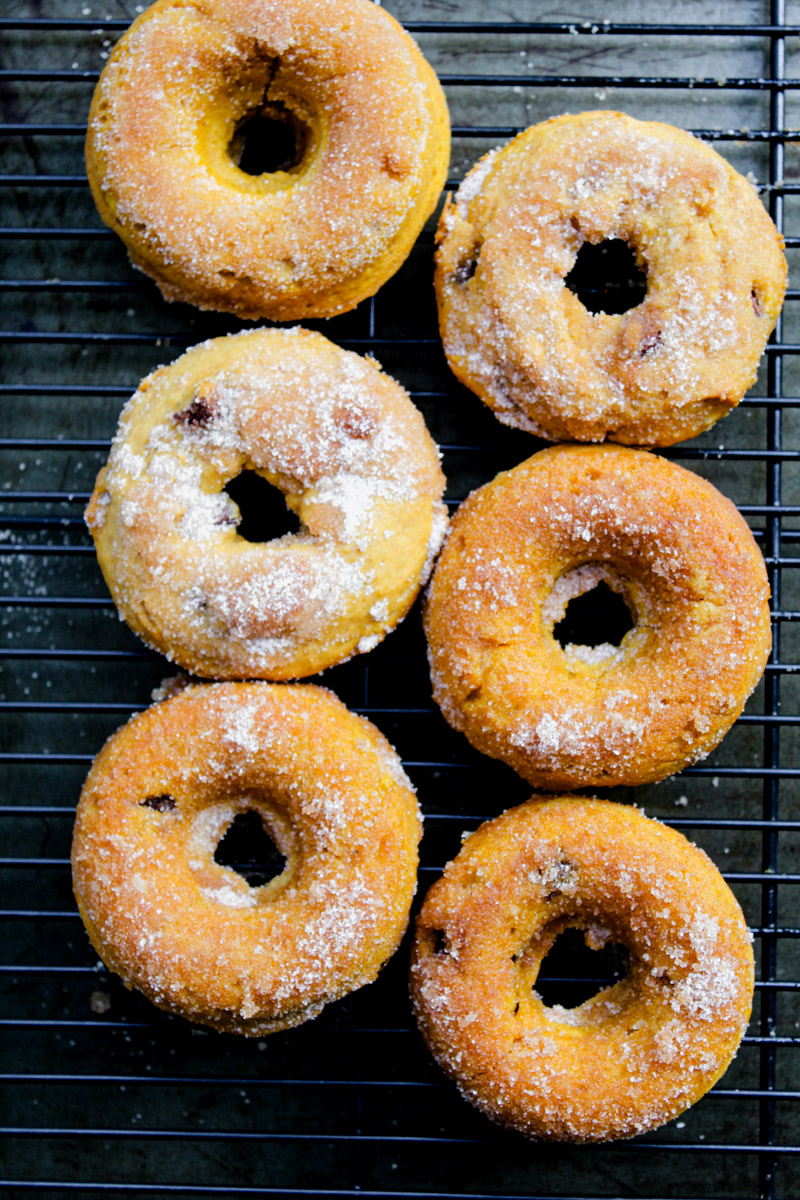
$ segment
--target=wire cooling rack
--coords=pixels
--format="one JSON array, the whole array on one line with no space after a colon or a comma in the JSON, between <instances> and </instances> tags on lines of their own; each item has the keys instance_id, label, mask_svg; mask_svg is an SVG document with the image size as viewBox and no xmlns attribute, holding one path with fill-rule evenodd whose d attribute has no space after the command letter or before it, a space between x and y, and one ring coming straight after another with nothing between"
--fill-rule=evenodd
<instances>
[{"instance_id":1,"label":"wire cooling rack","mask_svg":"<svg viewBox=\"0 0 800 1200\"><path fill-rule=\"evenodd\" d=\"M138 11L128 0L7 0L0 25L4 43L0 236L5 264L0 290L5 377L0 389L3 531L0 535L3 885L2 1057L3 1194L149 1196L609 1197L790 1197L800 1195L798 1051L800 1046L798 735L798 504L798 291L792 289L752 396L707 435L667 453L715 482L742 507L764 550L772 585L775 647L763 681L742 718L710 760L657 787L612 793L672 822L709 851L736 892L755 935L758 981L753 1019L740 1054L720 1085L676 1123L633 1142L590 1148L533 1145L494 1129L464 1104L431 1061L412 1025L405 987L407 952L402 950L378 981L298 1030L257 1042L209 1033L159 1013L100 968L71 900L68 858L73 808L92 755L170 670L117 622L80 516L125 399L146 372L202 338L240 327L233 320L164 304L95 215L82 167L82 138L92 87L116 37ZM537 0L494 7L490 24L476 0L396 0L389 7L414 33L444 81L455 127L451 188L477 156L528 125L562 111L609 107L682 125L713 143L741 172L751 171L786 242L792 275L800 240L796 49L800 16L778 0L674 0L668 13L646 0L635 11L615 0L555 11ZM400 749L426 811L421 890L457 850L461 832L529 794L512 772L475 754L445 724L432 705L417 614L373 652L323 677L348 705L370 716ZM407 263L373 301L320 327L339 344L373 354L408 387L443 448L451 502L539 447L529 435L504 429L447 371L438 339L431 285L432 222ZM569 957L552 967L549 987L562 996L593 966Z\"/></svg>"}]
</instances>

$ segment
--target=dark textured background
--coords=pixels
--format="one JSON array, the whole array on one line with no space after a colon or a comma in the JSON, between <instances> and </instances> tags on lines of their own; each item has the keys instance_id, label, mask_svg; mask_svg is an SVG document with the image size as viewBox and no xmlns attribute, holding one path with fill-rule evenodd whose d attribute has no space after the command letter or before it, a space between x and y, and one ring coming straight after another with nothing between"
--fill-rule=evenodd
<instances>
[{"instance_id":1,"label":"dark textured background","mask_svg":"<svg viewBox=\"0 0 800 1200\"><path fill-rule=\"evenodd\" d=\"M540 1147L496 1131L462 1102L431 1061L413 1027L405 994L405 947L378 981L304 1028L257 1043L205 1032L162 1015L99 969L73 905L68 864L72 811L92 755L131 711L144 705L170 666L140 646L111 608L80 514L125 399L145 373L202 338L240 327L235 320L165 304L98 220L83 174L82 132L96 74L135 6L127 0L5 0L0 16L28 20L28 28L4 28L2 212L0 451L5 528L0 535L3 859L2 1078L6 1085L0 1115L6 1195L94 1196L387 1194L392 1196L793 1197L800 1194L798 887L798 625L798 292L790 291L784 321L749 400L705 436L669 452L743 505L770 563L778 638L773 662L742 720L708 762L656 787L615 794L677 824L709 852L729 879L754 930L760 980L748 1039L721 1085L676 1123L635 1142L596 1148ZM800 20L800 4L677 0L669 5L574 0L561 8L536 0L487 8L473 0L392 0L391 11L405 22L440 22L448 28L416 32L424 51L444 79L455 129L451 178L457 181L478 155L535 121L563 111L610 107L701 131L741 172L752 171L789 240L790 284L799 248L798 23L785 39L762 27ZM325 674L324 682L379 725L402 753L427 815L421 889L458 849L461 832L529 794L512 772L471 752L432 708L417 611L373 653ZM374 354L412 393L441 445L452 501L539 448L531 436L505 429L449 375L438 340L432 286L432 221L406 265L373 301L319 327L336 342ZM538 28L460 30L455 22L536 22ZM646 29L603 31L602 20L648 22ZM677 33L653 24L666 21L694 25Z\"/></svg>"}]
</instances>

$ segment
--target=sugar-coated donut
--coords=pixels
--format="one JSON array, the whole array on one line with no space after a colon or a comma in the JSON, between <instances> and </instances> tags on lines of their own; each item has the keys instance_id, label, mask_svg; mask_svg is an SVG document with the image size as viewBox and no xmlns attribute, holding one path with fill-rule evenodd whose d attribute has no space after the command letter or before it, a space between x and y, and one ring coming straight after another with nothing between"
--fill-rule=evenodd
<instances>
[{"instance_id":1,"label":"sugar-coated donut","mask_svg":"<svg viewBox=\"0 0 800 1200\"><path fill-rule=\"evenodd\" d=\"M399 23L371 0L198 0L191 4L159 0L135 20L105 65L91 105L86 153L89 182L102 219L124 239L133 264L154 278L166 298L248 317L292 320L347 311L375 292L403 263L444 186L449 156L449 124L446 103L435 74ZM302 147L296 165L252 175L240 168L242 127L259 113L295 128Z\"/></svg>"},{"instance_id":2,"label":"sugar-coated donut","mask_svg":"<svg viewBox=\"0 0 800 1200\"><path fill-rule=\"evenodd\" d=\"M607 445L554 447L541 452L474 492L459 509L430 586L425 618L435 697L448 721L483 752L508 763L535 786L548 790L654 782L705 756L723 738L761 676L771 645L768 581L762 556L741 514L712 485L687 470L647 452ZM619 645L561 645L553 633L571 601L602 582L623 596L634 623Z\"/></svg>"},{"instance_id":3,"label":"sugar-coated donut","mask_svg":"<svg viewBox=\"0 0 800 1200\"><path fill-rule=\"evenodd\" d=\"M414 796L395 751L371 723L350 713L329 691L314 686L230 683L192 686L134 717L107 742L91 769L78 806L72 853L74 891L90 940L105 964L159 1007L221 1030L254 1035L291 1027L318 1015L324 1005L371 981L400 944L415 887L420 821ZM239 873L214 861L215 849L238 813L255 811L287 860L282 874L259 887L251 887Z\"/></svg>"},{"instance_id":4,"label":"sugar-coated donut","mask_svg":"<svg viewBox=\"0 0 800 1200\"><path fill-rule=\"evenodd\" d=\"M554 441L613 441L643 445L668 445L702 432L737 404L755 378L758 361L780 310L786 286L786 268L781 239L752 186L710 147L674 127L610 111L557 117L526 130L506 146L484 157L469 173L439 222L436 282L442 337L451 369L505 422ZM645 300L622 314L588 311L565 283L582 246L616 239L629 245L647 273Z\"/></svg>"},{"instance_id":5,"label":"sugar-coated donut","mask_svg":"<svg viewBox=\"0 0 800 1200\"><path fill-rule=\"evenodd\" d=\"M591 1143L629 1137L666 1123L698 1100L723 1074L737 1050L750 1016L754 984L753 955L742 911L712 861L682 835L628 807L594 799L563 797L528 802L479 827L428 893L418 919L410 983L415 1012L428 1047L468 1100L492 1119L534 1138ZM558 935L570 927L584 930L587 947L597 949L610 942L624 945L629 955L626 977L575 1008L544 1004L535 989L540 967Z\"/></svg>"},{"instance_id":6,"label":"sugar-coated donut","mask_svg":"<svg viewBox=\"0 0 800 1200\"><path fill-rule=\"evenodd\" d=\"M87 513L101 568L121 614L143 640L198 676L289 679L312 674L357 652L372 649L407 612L427 574L446 527L438 453L418 412L403 389L371 361L340 349L319 334L295 329L254 331L203 343L146 379L124 409L108 463L100 472ZM287 505L302 521L301 531L264 543L251 543L238 535L239 509L223 488L244 470L254 471L283 492Z\"/></svg>"}]
</instances>

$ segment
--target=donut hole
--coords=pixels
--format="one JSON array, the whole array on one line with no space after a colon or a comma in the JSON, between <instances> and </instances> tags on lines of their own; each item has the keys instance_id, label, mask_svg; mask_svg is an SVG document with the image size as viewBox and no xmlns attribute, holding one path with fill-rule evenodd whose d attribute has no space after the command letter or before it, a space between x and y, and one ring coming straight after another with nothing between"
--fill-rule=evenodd
<instances>
[{"instance_id":1,"label":"donut hole","mask_svg":"<svg viewBox=\"0 0 800 1200\"><path fill-rule=\"evenodd\" d=\"M282 492L255 471L245 470L229 482L223 490L238 507L240 515L236 530L238 536L251 543L261 543L271 541L286 535L297 533L301 526L299 519L288 507Z\"/></svg>"},{"instance_id":2,"label":"donut hole","mask_svg":"<svg viewBox=\"0 0 800 1200\"><path fill-rule=\"evenodd\" d=\"M641 304L647 293L647 273L637 260L636 252L623 240L614 238L595 243L585 242L578 251L574 265L565 279L565 285L590 313L621 314Z\"/></svg>"},{"instance_id":3,"label":"donut hole","mask_svg":"<svg viewBox=\"0 0 800 1200\"><path fill-rule=\"evenodd\" d=\"M292 171L300 165L305 155L309 140L309 129L293 111L278 101L269 101L247 114L239 124L228 147L228 155L241 172L251 176Z\"/></svg>"},{"instance_id":4,"label":"donut hole","mask_svg":"<svg viewBox=\"0 0 800 1200\"><path fill-rule=\"evenodd\" d=\"M563 648L574 646L594 648L606 647L617 648L635 624L634 616L623 595L610 587L606 581L601 579L592 588L568 600L564 616L553 628L553 636Z\"/></svg>"},{"instance_id":5,"label":"donut hole","mask_svg":"<svg viewBox=\"0 0 800 1200\"><path fill-rule=\"evenodd\" d=\"M259 813L254 810L248 810L237 814L217 846L214 855L215 862L236 872L253 888L260 887L283 874L287 860L266 829Z\"/></svg>"},{"instance_id":6,"label":"donut hole","mask_svg":"<svg viewBox=\"0 0 800 1200\"><path fill-rule=\"evenodd\" d=\"M630 956L624 945L606 939L601 945L593 931L570 927L559 934L541 964L535 984L535 991L544 1005L549 1008L557 1006L568 1010L578 1007L601 991L620 981L627 972Z\"/></svg>"}]
</instances>

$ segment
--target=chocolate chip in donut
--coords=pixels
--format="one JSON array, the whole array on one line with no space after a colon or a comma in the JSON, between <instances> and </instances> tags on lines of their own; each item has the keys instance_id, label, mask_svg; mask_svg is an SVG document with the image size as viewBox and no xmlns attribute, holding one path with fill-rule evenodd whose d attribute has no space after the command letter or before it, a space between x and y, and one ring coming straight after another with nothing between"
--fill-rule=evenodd
<instances>
[{"instance_id":1,"label":"chocolate chip in donut","mask_svg":"<svg viewBox=\"0 0 800 1200\"><path fill-rule=\"evenodd\" d=\"M214 417L216 406L211 397L197 395L187 407L174 415L174 420L178 423L190 428L206 429Z\"/></svg>"},{"instance_id":2,"label":"chocolate chip in donut","mask_svg":"<svg viewBox=\"0 0 800 1200\"><path fill-rule=\"evenodd\" d=\"M160 813L171 811L176 807L176 802L172 797L166 794L149 796L140 802L141 805L155 810Z\"/></svg>"}]
</instances>

